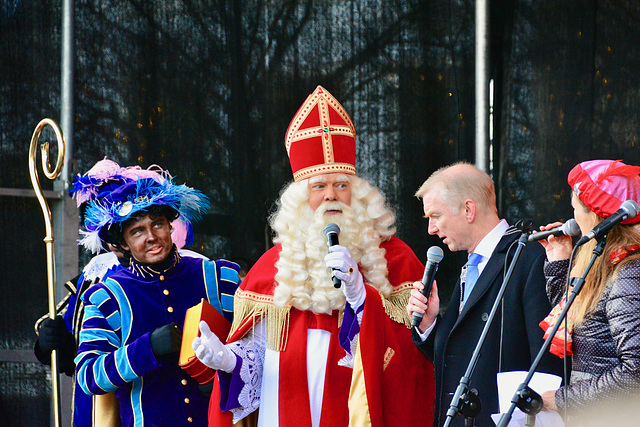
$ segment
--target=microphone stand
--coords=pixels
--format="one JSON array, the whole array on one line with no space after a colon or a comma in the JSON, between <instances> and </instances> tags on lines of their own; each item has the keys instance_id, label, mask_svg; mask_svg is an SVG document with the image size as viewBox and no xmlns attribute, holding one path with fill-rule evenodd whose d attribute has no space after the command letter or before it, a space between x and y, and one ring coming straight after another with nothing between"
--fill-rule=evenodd
<instances>
[{"instance_id":1,"label":"microphone stand","mask_svg":"<svg viewBox=\"0 0 640 427\"><path fill-rule=\"evenodd\" d=\"M547 351L551 344L551 342L566 316L568 311L584 285L585 278L592 267L595 261L603 252L606 242L606 235L599 239L594 251L592 257L586 269L581 277L573 280L573 288L564 308L561 312L557 321L551 330L543 345L540 349L524 380L518 387L511 400L511 404L507 412L502 415L497 427L506 427L512 416L516 406L522 410L526 415L527 426L531 426L535 425L535 416L542 408L543 404L541 396L527 385L528 384L543 356Z\"/></svg>"},{"instance_id":2,"label":"microphone stand","mask_svg":"<svg viewBox=\"0 0 640 427\"><path fill-rule=\"evenodd\" d=\"M448 427L457 413L459 413L465 417L465 426L471 418L475 418L479 413L481 409L481 403L476 389L469 389L469 382L479 358L480 352L497 311L499 307L521 253L524 247L528 242L528 237L531 232L532 221L527 220L519 221L516 225L522 232L522 236L517 240L518 245L505 277L497 295L480 337L477 343L465 373L461 378L446 415L444 427Z\"/></svg>"}]
</instances>

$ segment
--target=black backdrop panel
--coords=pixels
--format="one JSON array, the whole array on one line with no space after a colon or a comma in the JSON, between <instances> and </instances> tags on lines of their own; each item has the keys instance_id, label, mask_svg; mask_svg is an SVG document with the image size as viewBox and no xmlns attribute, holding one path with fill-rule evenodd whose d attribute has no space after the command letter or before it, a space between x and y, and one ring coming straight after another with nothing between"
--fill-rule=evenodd
<instances>
[{"instance_id":1,"label":"black backdrop panel","mask_svg":"<svg viewBox=\"0 0 640 427\"><path fill-rule=\"evenodd\" d=\"M325 86L349 111L358 133L358 172L382 188L398 215L398 233L424 262L426 249L441 242L426 233L427 222L414 192L432 171L451 162L474 159L474 2L470 0L400 1L199 1L75 1L75 112L74 157L77 171L83 172L105 155L122 164L159 165L211 197L214 205L206 220L196 227L195 249L213 258L242 256L255 259L271 244L266 220L283 185L292 180L283 140L288 123L307 95L319 84ZM566 175L576 162L597 157L619 158L639 165L640 57L640 3L608 1L562 2L495 0L491 3L491 74L496 88L493 174L497 184L499 212L511 222L528 217L537 225L571 216ZM0 188L30 188L26 151L33 129L42 117L60 118L60 1L3 1L0 12ZM2 351L31 351L33 320L46 310L46 269L42 217L35 199L0 196L3 239L0 290L4 311L0 319ZM437 276L444 301L449 295L465 255L447 253ZM21 403L41 419L48 418L47 386L34 398L31 385L16 392ZM2 363L5 378L31 378L36 385L46 380L45 371L26 364Z\"/></svg>"}]
</instances>

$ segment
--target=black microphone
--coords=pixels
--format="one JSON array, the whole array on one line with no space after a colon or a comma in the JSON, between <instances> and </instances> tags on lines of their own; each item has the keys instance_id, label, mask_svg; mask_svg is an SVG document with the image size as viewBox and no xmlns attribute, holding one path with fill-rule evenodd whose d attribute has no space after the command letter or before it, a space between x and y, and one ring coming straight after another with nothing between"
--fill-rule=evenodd
<instances>
[{"instance_id":1,"label":"black microphone","mask_svg":"<svg viewBox=\"0 0 640 427\"><path fill-rule=\"evenodd\" d=\"M329 223L324 229L323 232L326 237L329 248L330 247L334 246L339 244L339 240L338 238L340 231L339 226L333 223ZM341 280L334 276L332 276L333 282L335 288L341 288Z\"/></svg>"},{"instance_id":2,"label":"black microphone","mask_svg":"<svg viewBox=\"0 0 640 427\"><path fill-rule=\"evenodd\" d=\"M632 200L627 200L620 206L619 210L596 226L577 242L576 246L579 246L594 238L598 239L605 235L616 225L626 219L634 218L637 216L639 209L638 203Z\"/></svg>"},{"instance_id":3,"label":"black microphone","mask_svg":"<svg viewBox=\"0 0 640 427\"><path fill-rule=\"evenodd\" d=\"M549 230L537 232L532 234L528 236L528 242L532 242L548 238L550 235L557 236L563 235L570 236L576 236L581 233L580 228L576 220L572 218L567 221L562 225Z\"/></svg>"},{"instance_id":4,"label":"black microphone","mask_svg":"<svg viewBox=\"0 0 640 427\"><path fill-rule=\"evenodd\" d=\"M422 281L424 288L421 293L428 298L431 292L435 275L437 271L439 263L443 258L444 256L443 250L437 246L431 246L427 252L427 261ZM412 326L415 327L419 325L424 315L421 313L414 312L412 316Z\"/></svg>"}]
</instances>

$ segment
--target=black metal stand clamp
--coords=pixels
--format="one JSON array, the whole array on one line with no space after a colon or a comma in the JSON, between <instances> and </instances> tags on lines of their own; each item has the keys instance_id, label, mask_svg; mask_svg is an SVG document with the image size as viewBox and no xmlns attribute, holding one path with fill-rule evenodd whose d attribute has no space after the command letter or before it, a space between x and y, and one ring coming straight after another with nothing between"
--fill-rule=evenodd
<instances>
[{"instance_id":1,"label":"black metal stand clamp","mask_svg":"<svg viewBox=\"0 0 640 427\"><path fill-rule=\"evenodd\" d=\"M527 415L527 426L535 426L535 416L542 408L542 399L539 394L532 390L528 385L534 373L544 354L548 351L552 340L567 315L568 311L584 285L585 278L592 267L595 261L603 252L606 242L606 235L599 239L594 251L592 257L582 276L573 280L573 288L564 308L561 312L557 321L553 327L531 366L523 382L521 383L511 399L511 404L507 412L502 415L497 427L506 427L510 420L516 407L520 408ZM578 246L574 247L575 252Z\"/></svg>"},{"instance_id":2,"label":"black metal stand clamp","mask_svg":"<svg viewBox=\"0 0 640 427\"><path fill-rule=\"evenodd\" d=\"M522 235L518 240L518 245L502 284L497 295L480 337L477 343L465 373L461 378L446 415L444 427L448 427L457 413L464 416L467 422L477 416L481 409L481 401L476 389L469 389L469 382L479 358L480 352L499 307L521 253L528 241L528 237L531 232L532 222L528 220L521 220L515 225L522 231Z\"/></svg>"}]
</instances>

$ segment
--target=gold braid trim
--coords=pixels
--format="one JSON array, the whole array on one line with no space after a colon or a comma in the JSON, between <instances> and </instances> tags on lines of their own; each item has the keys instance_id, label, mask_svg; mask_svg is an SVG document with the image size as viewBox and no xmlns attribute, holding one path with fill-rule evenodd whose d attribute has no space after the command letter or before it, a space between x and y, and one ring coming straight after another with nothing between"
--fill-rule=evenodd
<instances>
[{"instance_id":1,"label":"gold braid trim","mask_svg":"<svg viewBox=\"0 0 640 427\"><path fill-rule=\"evenodd\" d=\"M405 282L394 288L391 294L386 298L381 295L383 305L385 312L392 320L404 325L408 328L411 328L411 319L407 313L406 310L410 296L411 289L413 289L413 282Z\"/></svg>"},{"instance_id":2,"label":"gold braid trim","mask_svg":"<svg viewBox=\"0 0 640 427\"><path fill-rule=\"evenodd\" d=\"M234 297L234 320L229 335L230 336L248 321L252 322L252 329L263 318L267 319L268 328L267 333L267 348L276 351L282 351L286 349L288 338L289 325L291 306L278 307L273 304L273 296L260 294L249 291L245 291L238 289ZM344 313L341 309L338 315L338 328L341 325Z\"/></svg>"},{"instance_id":3,"label":"gold braid trim","mask_svg":"<svg viewBox=\"0 0 640 427\"><path fill-rule=\"evenodd\" d=\"M252 329L260 319L266 318L268 327L267 336L267 348L277 351L283 351L286 347L288 335L285 331L288 331L291 306L279 307L274 306L273 301L273 296L260 294L249 291L238 290L235 295L234 308L234 320L230 331L230 335L232 334L248 321L252 321Z\"/></svg>"}]
</instances>

